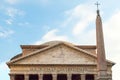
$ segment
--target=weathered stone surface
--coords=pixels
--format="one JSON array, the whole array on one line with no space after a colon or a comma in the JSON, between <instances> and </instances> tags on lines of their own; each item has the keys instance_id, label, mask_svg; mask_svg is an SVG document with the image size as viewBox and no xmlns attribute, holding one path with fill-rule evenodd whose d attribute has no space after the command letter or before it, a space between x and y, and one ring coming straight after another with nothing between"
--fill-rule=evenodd
<instances>
[{"instance_id":1,"label":"weathered stone surface","mask_svg":"<svg viewBox=\"0 0 120 80\"><path fill-rule=\"evenodd\" d=\"M90 56L82 52L74 50L75 49L70 48L65 45L59 45L57 46L56 46L53 48L40 53L38 53L36 54L23 59L16 62L13 64L96 64L96 58Z\"/></svg>"},{"instance_id":2,"label":"weathered stone surface","mask_svg":"<svg viewBox=\"0 0 120 80\"><path fill-rule=\"evenodd\" d=\"M35 54L25 58L23 58L17 61L12 63L13 64L17 64L15 65L11 65L10 68L11 69L10 74L92 74L96 75L98 73L97 69L96 58L81 51L77 50L73 48L63 44L59 44L59 45L53 47L49 49L42 52L36 53ZM111 67L109 64L108 68L107 73L111 75L112 74Z\"/></svg>"},{"instance_id":3,"label":"weathered stone surface","mask_svg":"<svg viewBox=\"0 0 120 80\"><path fill-rule=\"evenodd\" d=\"M71 44L66 44L62 43L58 42L60 43L52 44L49 43L50 47L49 46L44 49L45 48L35 51L31 51L33 52L17 57L12 59L8 64L10 68L10 74L25 74L23 75L30 74L39 74L37 75L46 74L53 74L51 75L58 74L65 74L69 75L74 74L81 74L81 77L82 79L86 79L82 75L91 74L95 75L94 76L98 74L97 63L96 53L95 52L91 46L89 50L89 47L85 48L80 46L81 47L75 47L75 46ZM108 61L108 65L107 72L110 76L110 79L112 74L111 68L113 63ZM42 79L40 78L39 78L40 80ZM95 79L96 80L96 76ZM55 46L52 46L53 45ZM90 50L92 51L89 51ZM93 52L95 53L92 53Z\"/></svg>"},{"instance_id":4,"label":"weathered stone surface","mask_svg":"<svg viewBox=\"0 0 120 80\"><path fill-rule=\"evenodd\" d=\"M31 74L29 73L38 73L36 74L40 73L38 74L44 73L49 74L58 73L56 74L63 73L65 73L63 74L68 73L83 74L83 73L86 74L92 74L90 73L95 74L97 74L97 71L96 66L76 66L78 65L74 66L63 66L65 65L61 66L63 65L59 66L52 66L46 65L48 66L18 66L11 68L11 73L19 73L20 74L24 72L27 73Z\"/></svg>"}]
</instances>

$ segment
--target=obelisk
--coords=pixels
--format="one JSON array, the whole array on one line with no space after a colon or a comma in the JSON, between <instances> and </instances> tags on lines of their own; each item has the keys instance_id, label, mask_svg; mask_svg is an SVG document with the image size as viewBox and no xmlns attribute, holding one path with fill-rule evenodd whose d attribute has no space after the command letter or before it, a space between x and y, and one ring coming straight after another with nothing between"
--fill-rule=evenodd
<instances>
[{"instance_id":1,"label":"obelisk","mask_svg":"<svg viewBox=\"0 0 120 80\"><path fill-rule=\"evenodd\" d=\"M97 4L97 11L96 24L96 36L97 50L97 61L98 75L98 80L108 80L107 73L107 65L105 53L104 43L103 32L102 27L102 23L99 11L98 6L99 5L97 2L96 6Z\"/></svg>"}]
</instances>

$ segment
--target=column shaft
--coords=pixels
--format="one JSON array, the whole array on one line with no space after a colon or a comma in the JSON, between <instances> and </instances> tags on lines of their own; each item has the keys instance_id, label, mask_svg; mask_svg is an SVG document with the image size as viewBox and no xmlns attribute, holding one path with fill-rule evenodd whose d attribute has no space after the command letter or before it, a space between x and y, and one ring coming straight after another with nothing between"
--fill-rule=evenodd
<instances>
[{"instance_id":1,"label":"column shaft","mask_svg":"<svg viewBox=\"0 0 120 80\"><path fill-rule=\"evenodd\" d=\"M97 80L97 74L94 74L94 80Z\"/></svg>"},{"instance_id":2,"label":"column shaft","mask_svg":"<svg viewBox=\"0 0 120 80\"><path fill-rule=\"evenodd\" d=\"M10 74L10 80L15 80L15 75L14 74Z\"/></svg>"},{"instance_id":3,"label":"column shaft","mask_svg":"<svg viewBox=\"0 0 120 80\"><path fill-rule=\"evenodd\" d=\"M53 80L57 80L57 74L52 74Z\"/></svg>"},{"instance_id":4,"label":"column shaft","mask_svg":"<svg viewBox=\"0 0 120 80\"><path fill-rule=\"evenodd\" d=\"M85 80L85 74L81 74L81 80Z\"/></svg>"},{"instance_id":5,"label":"column shaft","mask_svg":"<svg viewBox=\"0 0 120 80\"><path fill-rule=\"evenodd\" d=\"M72 80L72 74L67 74L67 80Z\"/></svg>"},{"instance_id":6,"label":"column shaft","mask_svg":"<svg viewBox=\"0 0 120 80\"><path fill-rule=\"evenodd\" d=\"M39 74L38 77L39 75L39 80L43 80L43 74Z\"/></svg>"},{"instance_id":7,"label":"column shaft","mask_svg":"<svg viewBox=\"0 0 120 80\"><path fill-rule=\"evenodd\" d=\"M29 80L29 74L25 74L24 76L24 80Z\"/></svg>"}]
</instances>

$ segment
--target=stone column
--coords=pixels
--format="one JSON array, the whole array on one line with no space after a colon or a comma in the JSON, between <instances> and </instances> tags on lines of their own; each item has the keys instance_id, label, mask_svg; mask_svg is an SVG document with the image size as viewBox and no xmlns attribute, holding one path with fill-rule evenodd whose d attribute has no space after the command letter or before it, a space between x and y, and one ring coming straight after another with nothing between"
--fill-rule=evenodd
<instances>
[{"instance_id":1,"label":"stone column","mask_svg":"<svg viewBox=\"0 0 120 80\"><path fill-rule=\"evenodd\" d=\"M29 74L24 74L24 80L29 80Z\"/></svg>"},{"instance_id":2,"label":"stone column","mask_svg":"<svg viewBox=\"0 0 120 80\"><path fill-rule=\"evenodd\" d=\"M43 74L38 74L39 78L39 80L43 80Z\"/></svg>"},{"instance_id":3,"label":"stone column","mask_svg":"<svg viewBox=\"0 0 120 80\"><path fill-rule=\"evenodd\" d=\"M94 80L97 80L97 74L94 74Z\"/></svg>"},{"instance_id":4,"label":"stone column","mask_svg":"<svg viewBox=\"0 0 120 80\"><path fill-rule=\"evenodd\" d=\"M51 80L57 80L57 74L52 74L53 79Z\"/></svg>"},{"instance_id":5,"label":"stone column","mask_svg":"<svg viewBox=\"0 0 120 80\"><path fill-rule=\"evenodd\" d=\"M15 80L15 75L14 74L10 74L10 80Z\"/></svg>"},{"instance_id":6,"label":"stone column","mask_svg":"<svg viewBox=\"0 0 120 80\"><path fill-rule=\"evenodd\" d=\"M81 74L81 80L85 80L85 74Z\"/></svg>"},{"instance_id":7,"label":"stone column","mask_svg":"<svg viewBox=\"0 0 120 80\"><path fill-rule=\"evenodd\" d=\"M67 74L67 80L72 80L72 74Z\"/></svg>"}]
</instances>

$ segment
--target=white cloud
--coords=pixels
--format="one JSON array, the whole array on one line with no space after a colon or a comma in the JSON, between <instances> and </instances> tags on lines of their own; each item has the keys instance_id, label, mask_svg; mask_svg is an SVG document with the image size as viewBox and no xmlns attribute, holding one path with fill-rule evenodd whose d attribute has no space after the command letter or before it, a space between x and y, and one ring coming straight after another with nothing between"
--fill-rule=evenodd
<instances>
[{"instance_id":1,"label":"white cloud","mask_svg":"<svg viewBox=\"0 0 120 80\"><path fill-rule=\"evenodd\" d=\"M26 1L31 3L34 4L41 6L45 6L44 7L49 5L50 4L52 0L35 0L33 1L31 0L31 2L29 1L30 0Z\"/></svg>"},{"instance_id":2,"label":"white cloud","mask_svg":"<svg viewBox=\"0 0 120 80\"><path fill-rule=\"evenodd\" d=\"M86 29L86 26L87 28L89 24L95 20L95 14L92 7L91 7L87 4L83 4L85 5L81 4L72 9L65 12L69 17L68 18L63 24L65 27L68 23L72 23L70 22L74 23L73 26L73 31L72 31L74 35L78 35L77 36L81 33Z\"/></svg>"},{"instance_id":3,"label":"white cloud","mask_svg":"<svg viewBox=\"0 0 120 80\"><path fill-rule=\"evenodd\" d=\"M116 55L116 57L114 57L111 59L117 63L113 66L112 71L113 69L113 80L118 80L119 79L120 67L120 62L119 58L120 60L120 55Z\"/></svg>"},{"instance_id":4,"label":"white cloud","mask_svg":"<svg viewBox=\"0 0 120 80\"><path fill-rule=\"evenodd\" d=\"M20 9L15 7L16 6L10 6L13 4L16 4L21 2L22 1L23 3L23 0L4 0L5 2L6 3L2 2L1 1L2 5L1 3L0 8L2 12L7 18L8 19L5 19L6 24L12 25L16 19L20 18L25 16L26 13L24 13L26 12ZM12 4L10 5L8 4Z\"/></svg>"},{"instance_id":5,"label":"white cloud","mask_svg":"<svg viewBox=\"0 0 120 80\"><path fill-rule=\"evenodd\" d=\"M10 25L14 22L13 21L12 19L7 19L5 22Z\"/></svg>"},{"instance_id":6,"label":"white cloud","mask_svg":"<svg viewBox=\"0 0 120 80\"><path fill-rule=\"evenodd\" d=\"M9 79L9 75L8 72L9 74L9 69L6 64L7 63L3 62L1 63L0 64L0 78L2 79L9 80L10 78Z\"/></svg>"},{"instance_id":7,"label":"white cloud","mask_svg":"<svg viewBox=\"0 0 120 80\"><path fill-rule=\"evenodd\" d=\"M59 31L56 29L50 31L45 35L44 35L43 39L46 40L50 40L54 39L59 40L64 40L65 39L66 41L66 37L64 36L57 36L57 34L55 34Z\"/></svg>"},{"instance_id":8,"label":"white cloud","mask_svg":"<svg viewBox=\"0 0 120 80\"><path fill-rule=\"evenodd\" d=\"M49 2L49 0L41 0L39 1L43 4L48 4Z\"/></svg>"},{"instance_id":9,"label":"white cloud","mask_svg":"<svg viewBox=\"0 0 120 80\"><path fill-rule=\"evenodd\" d=\"M21 10L11 7L7 8L6 9L6 14L9 18L10 19L5 20L6 24L10 24L9 25L13 24L14 20L19 17L21 17L25 15L25 12Z\"/></svg>"},{"instance_id":10,"label":"white cloud","mask_svg":"<svg viewBox=\"0 0 120 80\"><path fill-rule=\"evenodd\" d=\"M25 26L31 24L28 22L22 22L17 24L20 26Z\"/></svg>"},{"instance_id":11,"label":"white cloud","mask_svg":"<svg viewBox=\"0 0 120 80\"><path fill-rule=\"evenodd\" d=\"M120 19L120 11L113 13L113 15L109 18L111 19L109 19L105 22L103 28L104 26L105 38L106 48L107 56L110 60L115 61L116 64L113 68L113 78L114 80L118 80L120 71L120 62L119 57L120 59L120 53L119 55L120 51L120 35L119 37L120 31L120 21L119 23Z\"/></svg>"},{"instance_id":12,"label":"white cloud","mask_svg":"<svg viewBox=\"0 0 120 80\"><path fill-rule=\"evenodd\" d=\"M6 0L6 2L12 5L19 3L20 0Z\"/></svg>"},{"instance_id":13,"label":"white cloud","mask_svg":"<svg viewBox=\"0 0 120 80\"><path fill-rule=\"evenodd\" d=\"M0 28L0 38L5 38L14 33L14 31L7 29L3 29L1 26Z\"/></svg>"},{"instance_id":14,"label":"white cloud","mask_svg":"<svg viewBox=\"0 0 120 80\"><path fill-rule=\"evenodd\" d=\"M50 31L45 34L42 38L42 39L34 43L37 44L41 44L39 43L49 41L56 40L68 41L68 40L67 36L61 35L57 35L58 31L57 29L54 29Z\"/></svg>"},{"instance_id":15,"label":"white cloud","mask_svg":"<svg viewBox=\"0 0 120 80\"><path fill-rule=\"evenodd\" d=\"M104 23L105 39L107 41L105 41L107 45L105 46L109 48L109 53L113 54L110 56L113 57L112 55L115 55L112 53L116 53L117 56L118 52L120 52L120 48L119 50L120 46L120 42L119 44L120 39L119 35L120 33L119 29L120 31L120 21L119 23L120 15L120 11L119 11L115 13L114 13L111 18ZM112 45L110 48L109 44Z\"/></svg>"},{"instance_id":16,"label":"white cloud","mask_svg":"<svg viewBox=\"0 0 120 80\"><path fill-rule=\"evenodd\" d=\"M87 26L88 25L87 22L83 21L79 22L74 25L73 32L74 35L78 35L78 34L83 32Z\"/></svg>"},{"instance_id":17,"label":"white cloud","mask_svg":"<svg viewBox=\"0 0 120 80\"><path fill-rule=\"evenodd\" d=\"M26 4L36 4L42 6L40 5L44 6L49 5L52 0L6 0L4 1L10 5L16 5L21 3Z\"/></svg>"},{"instance_id":18,"label":"white cloud","mask_svg":"<svg viewBox=\"0 0 120 80\"><path fill-rule=\"evenodd\" d=\"M17 16L24 16L25 14L25 12L21 10L11 7L10 7L8 8L7 9L7 15L12 18L15 18Z\"/></svg>"}]
</instances>

